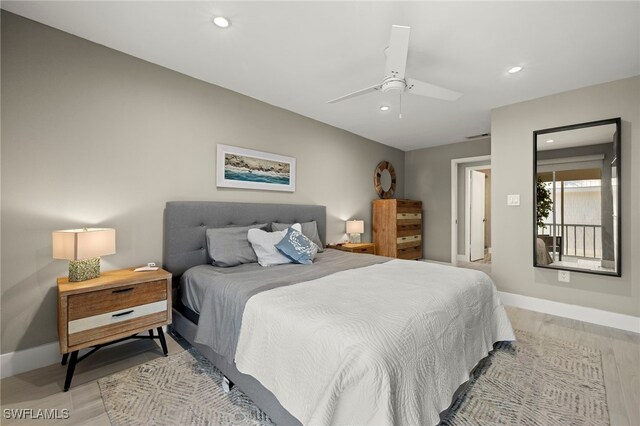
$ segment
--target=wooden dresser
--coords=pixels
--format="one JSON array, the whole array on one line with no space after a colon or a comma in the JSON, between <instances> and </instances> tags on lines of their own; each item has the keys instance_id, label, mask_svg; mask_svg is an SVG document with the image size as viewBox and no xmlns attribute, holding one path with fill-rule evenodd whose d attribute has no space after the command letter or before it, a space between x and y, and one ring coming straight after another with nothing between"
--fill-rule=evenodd
<instances>
[{"instance_id":1,"label":"wooden dresser","mask_svg":"<svg viewBox=\"0 0 640 426\"><path fill-rule=\"evenodd\" d=\"M393 257L404 259L422 259L422 202L413 200L391 199L380 199L372 201L373 213L373 241L377 255Z\"/></svg>"}]
</instances>

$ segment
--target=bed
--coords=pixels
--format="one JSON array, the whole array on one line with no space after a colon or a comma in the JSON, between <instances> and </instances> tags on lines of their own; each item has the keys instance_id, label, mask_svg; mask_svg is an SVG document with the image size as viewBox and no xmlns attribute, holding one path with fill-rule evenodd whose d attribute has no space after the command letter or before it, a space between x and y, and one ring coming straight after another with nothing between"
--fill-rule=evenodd
<instances>
[{"instance_id":1,"label":"bed","mask_svg":"<svg viewBox=\"0 0 640 426\"><path fill-rule=\"evenodd\" d=\"M165 209L164 266L174 277L174 305L172 329L187 340L209 359L277 424L436 424L441 411L447 408L457 388L468 379L470 370L489 352L496 341L514 340L513 331L490 279L481 272L425 263L328 250L319 254L312 265L286 265L264 268L251 263L222 269L211 266L207 250L206 229L263 224L316 222L322 244L326 234L326 210L323 206L213 202L168 202ZM211 284L199 287L190 283L204 280Z\"/></svg>"}]
</instances>

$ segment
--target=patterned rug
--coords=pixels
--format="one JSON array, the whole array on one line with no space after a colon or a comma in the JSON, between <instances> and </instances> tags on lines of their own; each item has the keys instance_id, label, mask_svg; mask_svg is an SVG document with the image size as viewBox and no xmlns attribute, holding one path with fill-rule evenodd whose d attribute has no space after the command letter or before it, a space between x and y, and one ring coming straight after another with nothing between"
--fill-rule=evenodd
<instances>
[{"instance_id":1,"label":"patterned rug","mask_svg":"<svg viewBox=\"0 0 640 426\"><path fill-rule=\"evenodd\" d=\"M270 419L243 393L235 386L228 394L222 391L222 375L218 369L195 349L191 349L165 358L159 358L139 366L109 376L98 381L104 404L112 426L163 425L171 426L184 425L273 425Z\"/></svg>"},{"instance_id":2,"label":"patterned rug","mask_svg":"<svg viewBox=\"0 0 640 426\"><path fill-rule=\"evenodd\" d=\"M552 426L557 425L610 425L602 374L601 354L598 350L516 330L517 344L499 343L491 354L474 371L466 392L459 396L442 422L441 426L498 425ZM229 394L222 391L222 375L210 362L192 348L179 354L161 358L99 380L103 400L112 425L272 425L270 419L263 413L236 387Z\"/></svg>"},{"instance_id":3,"label":"patterned rug","mask_svg":"<svg viewBox=\"0 0 640 426\"><path fill-rule=\"evenodd\" d=\"M609 418L602 369L601 355L598 350L568 342L516 330L517 343L501 342L495 345L495 350L475 368L466 392L459 396L442 422L441 426L474 425L514 425L567 426L571 425L609 426Z\"/></svg>"}]
</instances>

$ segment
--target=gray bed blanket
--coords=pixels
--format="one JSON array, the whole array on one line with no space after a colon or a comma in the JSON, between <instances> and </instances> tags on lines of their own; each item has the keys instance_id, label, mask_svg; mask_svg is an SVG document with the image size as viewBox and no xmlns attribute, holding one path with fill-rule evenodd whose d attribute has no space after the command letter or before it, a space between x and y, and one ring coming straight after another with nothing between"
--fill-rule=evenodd
<instances>
[{"instance_id":1,"label":"gray bed blanket","mask_svg":"<svg viewBox=\"0 0 640 426\"><path fill-rule=\"evenodd\" d=\"M235 356L245 304L253 295L275 288L309 281L341 271L378 264L390 260L390 258L363 254L354 254L330 249L318 254L312 265L289 264L260 268L241 268L235 273L223 273L209 265L201 265L191 268L182 275L181 282L182 287L194 280L205 280L208 284L204 291L203 299L200 303L200 315L195 342L209 346L217 353L233 360Z\"/></svg>"}]
</instances>

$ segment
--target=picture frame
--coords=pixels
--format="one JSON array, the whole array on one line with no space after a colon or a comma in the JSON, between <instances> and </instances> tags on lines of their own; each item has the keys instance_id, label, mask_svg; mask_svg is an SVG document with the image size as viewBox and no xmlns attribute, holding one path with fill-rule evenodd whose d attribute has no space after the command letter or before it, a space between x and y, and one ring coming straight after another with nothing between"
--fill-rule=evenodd
<instances>
[{"instance_id":1,"label":"picture frame","mask_svg":"<svg viewBox=\"0 0 640 426\"><path fill-rule=\"evenodd\" d=\"M296 168L296 159L292 157L233 146L217 144L216 173L216 187L265 190L276 191L295 192Z\"/></svg>"}]
</instances>

